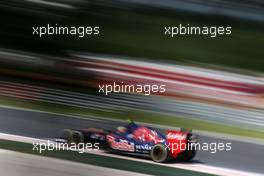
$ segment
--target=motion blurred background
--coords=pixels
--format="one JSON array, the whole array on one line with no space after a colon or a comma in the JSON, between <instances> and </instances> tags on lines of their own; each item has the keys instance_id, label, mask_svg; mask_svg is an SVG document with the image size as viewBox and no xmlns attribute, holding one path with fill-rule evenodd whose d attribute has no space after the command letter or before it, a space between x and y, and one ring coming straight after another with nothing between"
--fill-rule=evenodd
<instances>
[{"instance_id":1,"label":"motion blurred background","mask_svg":"<svg viewBox=\"0 0 264 176\"><path fill-rule=\"evenodd\" d=\"M134 1L88 1L84 0L72 1L26 0L21 1L9 0L0 3L1 12L0 45L1 98L2 104L17 104L34 108L54 108L65 113L92 114L105 117L118 118L135 118L140 121L184 127L237 134L244 134L250 136L257 130L262 132L255 135L263 134L264 91L263 76L264 66L263 55L264 3L258 0L250 1L227 1L223 0L209 1L190 0L186 1L177 0L153 1L140 0ZM135 84L157 83L166 85L166 93L162 95L148 96L137 94L112 94L106 97L98 93L98 84L105 82L115 82ZM213 38L197 35L177 36L177 38L169 38L164 35L164 26L178 26L179 24L197 26L232 26L232 35ZM73 35L47 35L40 38L33 34L32 26L45 26L48 24L66 26L100 26L100 35L80 38ZM246 128L249 132L245 132L242 128Z\"/></svg>"},{"instance_id":2,"label":"motion blurred background","mask_svg":"<svg viewBox=\"0 0 264 176\"><path fill-rule=\"evenodd\" d=\"M117 119L121 120L132 119L138 122L143 122L161 127L180 128L190 128L201 134L215 134L223 136L239 136L249 141L259 140L264 138L264 9L264 2L259 0L110 0L8 0L0 2L0 106L16 107L90 118L105 119L97 123L98 128L109 120ZM51 133L56 132L66 120L50 120L46 121L36 120L42 116L33 118L21 112L16 115L15 120L7 115L6 110L1 109L1 123L0 132L10 132L18 134L29 134L33 137L52 137ZM263 172L260 146L239 145L232 154L218 155L214 158L205 153L197 156L199 161L219 166L234 167L259 172ZM232 35L212 38L208 36L196 35L177 36L171 39L164 34L164 26L176 26L180 24L194 26L232 26ZM107 96L98 92L98 84L114 82L129 84L166 84L166 90L164 94L146 96L142 94L130 93L112 93ZM71 35L46 35L41 38L33 34L32 27L41 26L47 26L47 24L65 26L100 26L100 34L82 37ZM84 123L68 123L67 126L84 127ZM255 149L251 153L244 152L248 148ZM87 121L87 125L93 125L92 121ZM256 156L254 160L247 156ZM225 161L233 161L229 165Z\"/></svg>"}]
</instances>

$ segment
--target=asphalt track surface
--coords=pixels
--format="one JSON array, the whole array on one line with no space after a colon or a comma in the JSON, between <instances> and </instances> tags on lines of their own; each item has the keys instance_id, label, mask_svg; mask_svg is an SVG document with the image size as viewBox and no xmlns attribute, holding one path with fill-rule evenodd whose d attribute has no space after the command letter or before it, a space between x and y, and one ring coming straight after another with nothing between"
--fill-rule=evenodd
<instances>
[{"instance_id":1,"label":"asphalt track surface","mask_svg":"<svg viewBox=\"0 0 264 176\"><path fill-rule=\"evenodd\" d=\"M105 120L89 118L89 119L78 118L68 117L62 115L58 115L47 113L27 111L23 110L19 110L4 108L0 108L0 132L37 138L49 138L56 137L60 136L62 129L69 128L78 129L92 127L99 128L112 129L116 127L124 124L124 123L111 120ZM208 142L208 143L215 142L225 142L223 143L232 142L232 150L227 152L225 151L219 151L213 154L208 151L199 151L193 162L198 163L214 166L222 167L252 172L264 173L263 162L264 154L263 150L264 146L245 142L234 141L230 140L226 140L204 136L200 136L199 143Z\"/></svg>"}]
</instances>

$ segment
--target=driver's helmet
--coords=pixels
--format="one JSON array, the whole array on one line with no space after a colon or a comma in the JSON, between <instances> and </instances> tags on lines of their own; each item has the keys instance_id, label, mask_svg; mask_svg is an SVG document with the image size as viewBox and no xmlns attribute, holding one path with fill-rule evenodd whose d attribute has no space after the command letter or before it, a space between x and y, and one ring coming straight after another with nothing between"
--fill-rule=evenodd
<instances>
[{"instance_id":1,"label":"driver's helmet","mask_svg":"<svg viewBox=\"0 0 264 176\"><path fill-rule=\"evenodd\" d=\"M118 128L117 126L117 131L121 133L126 133L127 132L127 128L123 126L119 126Z\"/></svg>"},{"instance_id":2,"label":"driver's helmet","mask_svg":"<svg viewBox=\"0 0 264 176\"><path fill-rule=\"evenodd\" d=\"M128 121L128 124L134 124L134 121L130 119L126 120Z\"/></svg>"}]
</instances>

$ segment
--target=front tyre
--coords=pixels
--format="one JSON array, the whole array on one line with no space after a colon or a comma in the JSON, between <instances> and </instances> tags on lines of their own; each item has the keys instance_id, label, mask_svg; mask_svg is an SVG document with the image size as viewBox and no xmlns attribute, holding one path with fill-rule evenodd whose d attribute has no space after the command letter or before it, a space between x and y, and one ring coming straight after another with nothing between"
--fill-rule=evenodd
<instances>
[{"instance_id":1,"label":"front tyre","mask_svg":"<svg viewBox=\"0 0 264 176\"><path fill-rule=\"evenodd\" d=\"M152 149L150 155L151 159L155 162L162 163L168 161L169 157L169 152L165 147L163 144L156 144Z\"/></svg>"}]
</instances>

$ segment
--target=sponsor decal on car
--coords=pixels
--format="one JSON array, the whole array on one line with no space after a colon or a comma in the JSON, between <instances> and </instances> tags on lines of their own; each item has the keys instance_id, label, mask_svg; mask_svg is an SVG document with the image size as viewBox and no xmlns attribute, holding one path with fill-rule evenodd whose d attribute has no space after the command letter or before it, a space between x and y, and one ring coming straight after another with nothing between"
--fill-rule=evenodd
<instances>
[{"instance_id":1,"label":"sponsor decal on car","mask_svg":"<svg viewBox=\"0 0 264 176\"><path fill-rule=\"evenodd\" d=\"M116 138L110 135L107 135L107 140L110 145L110 146L112 149L126 151L133 152L135 151L135 147L134 143L127 141L128 140L118 139L116 141Z\"/></svg>"},{"instance_id":2,"label":"sponsor decal on car","mask_svg":"<svg viewBox=\"0 0 264 176\"><path fill-rule=\"evenodd\" d=\"M175 139L182 140L186 139L187 135L184 133L179 133L171 132L167 134L167 139Z\"/></svg>"},{"instance_id":3,"label":"sponsor decal on car","mask_svg":"<svg viewBox=\"0 0 264 176\"><path fill-rule=\"evenodd\" d=\"M146 144L144 145L136 145L136 149L139 150L152 150L152 148L153 146L148 145L150 144Z\"/></svg>"}]
</instances>

